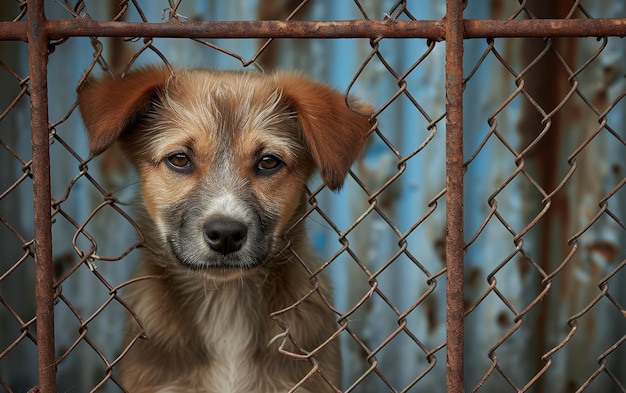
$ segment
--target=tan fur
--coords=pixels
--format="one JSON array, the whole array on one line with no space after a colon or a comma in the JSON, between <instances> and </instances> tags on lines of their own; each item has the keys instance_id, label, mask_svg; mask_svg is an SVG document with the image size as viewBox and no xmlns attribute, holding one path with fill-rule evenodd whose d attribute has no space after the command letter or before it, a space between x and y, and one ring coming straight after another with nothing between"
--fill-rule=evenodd
<instances>
[{"instance_id":1,"label":"tan fur","mask_svg":"<svg viewBox=\"0 0 626 393\"><path fill-rule=\"evenodd\" d=\"M121 360L121 382L129 392L287 392L301 382L299 392L336 391L340 381L340 359L337 339L331 339L338 328L329 306L330 292L322 276L309 277L318 262L306 241L303 225L297 224L306 208L304 185L316 167L331 190L340 187L370 128L367 117L348 108L341 93L297 74L267 74L181 70L172 75L164 68L145 68L131 73L122 79L106 78L89 80L79 91L79 107L90 138L90 150L95 156L117 141L141 177L142 209L141 227L147 243L137 275L159 276L132 284L126 299L142 324L147 339L136 342ZM209 228L217 220L235 221L246 226L245 239L234 249L214 245ZM258 164L267 156L277 157L285 164L265 172ZM173 165L172 157L177 154L189 159L189 166ZM364 113L372 111L366 105L351 103ZM129 338L137 334L137 323L133 323Z\"/></svg>"}]
</instances>

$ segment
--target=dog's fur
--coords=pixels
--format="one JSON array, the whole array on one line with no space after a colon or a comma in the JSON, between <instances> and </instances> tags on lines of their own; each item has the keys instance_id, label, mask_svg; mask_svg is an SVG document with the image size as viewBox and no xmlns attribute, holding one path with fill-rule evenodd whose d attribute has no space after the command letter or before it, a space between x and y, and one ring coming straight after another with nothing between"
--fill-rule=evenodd
<instances>
[{"instance_id":1,"label":"dog's fur","mask_svg":"<svg viewBox=\"0 0 626 393\"><path fill-rule=\"evenodd\" d=\"M316 167L329 188L338 189L362 147L370 127L368 117L347 107L343 94L295 73L275 74L196 70L176 70L173 75L167 68L152 67L131 72L124 78L89 79L79 91L79 107L89 135L91 154L98 155L119 139L122 150L136 169L141 179L143 217L140 224L147 243L138 274L160 278L141 280L132 285L126 300L141 322L147 339L136 341L122 359L121 382L129 392L265 392L288 391L295 386L306 392L334 391L339 384L340 358L336 336L337 326L330 308L328 287L318 275L310 276L317 268L300 221L306 209L305 183ZM360 112L372 112L367 105L350 102Z\"/></svg>"}]
</instances>

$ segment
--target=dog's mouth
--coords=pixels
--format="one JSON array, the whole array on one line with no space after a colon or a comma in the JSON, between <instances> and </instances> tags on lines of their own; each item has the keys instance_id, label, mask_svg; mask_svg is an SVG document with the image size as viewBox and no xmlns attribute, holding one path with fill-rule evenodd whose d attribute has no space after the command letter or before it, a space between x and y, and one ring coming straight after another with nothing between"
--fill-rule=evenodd
<instances>
[{"instance_id":1,"label":"dog's mouth","mask_svg":"<svg viewBox=\"0 0 626 393\"><path fill-rule=\"evenodd\" d=\"M167 241L168 247L173 260L180 266L186 269L199 272L205 272L211 275L223 276L226 275L230 276L237 272L243 274L254 270L263 265L268 256L267 250L263 249L258 245L254 247L250 245L226 252L213 250L206 242L191 242L187 243L178 241L175 236L170 236Z\"/></svg>"},{"instance_id":2,"label":"dog's mouth","mask_svg":"<svg viewBox=\"0 0 626 393\"><path fill-rule=\"evenodd\" d=\"M198 252L188 256L182 255L180 251L174 246L172 242L169 242L171 253L179 264L192 270L206 271L221 270L229 271L242 270L249 270L254 269L262 265L265 257L261 256L257 257L230 254L226 255L218 254L211 252Z\"/></svg>"},{"instance_id":3,"label":"dog's mouth","mask_svg":"<svg viewBox=\"0 0 626 393\"><path fill-rule=\"evenodd\" d=\"M170 242L170 252L176 265L176 269L185 274L185 277L189 277L189 273L193 273L192 276L196 276L201 279L208 279L219 282L225 282L240 279L253 274L260 269L263 264L264 259L260 258L243 258L232 255L223 256L223 255L212 256L205 258L191 258L180 255L176 248Z\"/></svg>"}]
</instances>

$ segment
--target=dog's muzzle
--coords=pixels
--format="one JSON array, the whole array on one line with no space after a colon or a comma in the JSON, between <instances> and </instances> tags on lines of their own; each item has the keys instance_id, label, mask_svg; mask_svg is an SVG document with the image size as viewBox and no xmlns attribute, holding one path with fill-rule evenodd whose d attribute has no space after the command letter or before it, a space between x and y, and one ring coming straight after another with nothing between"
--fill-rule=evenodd
<instances>
[{"instance_id":1,"label":"dog's muzzle","mask_svg":"<svg viewBox=\"0 0 626 393\"><path fill-rule=\"evenodd\" d=\"M237 200L219 204L219 198L207 198L204 193L202 200L192 197L188 198L176 205L164 206L162 215L168 225L161 226L164 231L163 236L166 241L171 260L191 269L200 269L205 271L230 269L243 270L252 269L263 264L274 247L273 238L273 217L254 203L246 203Z\"/></svg>"}]
</instances>

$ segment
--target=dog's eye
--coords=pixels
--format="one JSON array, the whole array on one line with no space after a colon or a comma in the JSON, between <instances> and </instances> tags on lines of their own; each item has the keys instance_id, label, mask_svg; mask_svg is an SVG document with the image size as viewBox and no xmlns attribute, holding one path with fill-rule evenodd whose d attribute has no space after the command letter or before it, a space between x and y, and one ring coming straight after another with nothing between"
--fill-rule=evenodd
<instances>
[{"instance_id":1,"label":"dog's eye","mask_svg":"<svg viewBox=\"0 0 626 393\"><path fill-rule=\"evenodd\" d=\"M182 153L177 153L167 157L167 161L170 167L179 170L188 170L191 168L191 164L190 160L186 154Z\"/></svg>"},{"instance_id":2,"label":"dog's eye","mask_svg":"<svg viewBox=\"0 0 626 393\"><path fill-rule=\"evenodd\" d=\"M277 157L273 155L266 155L259 160L257 164L257 169L260 173L267 174L272 174L279 170L285 163Z\"/></svg>"}]
</instances>

